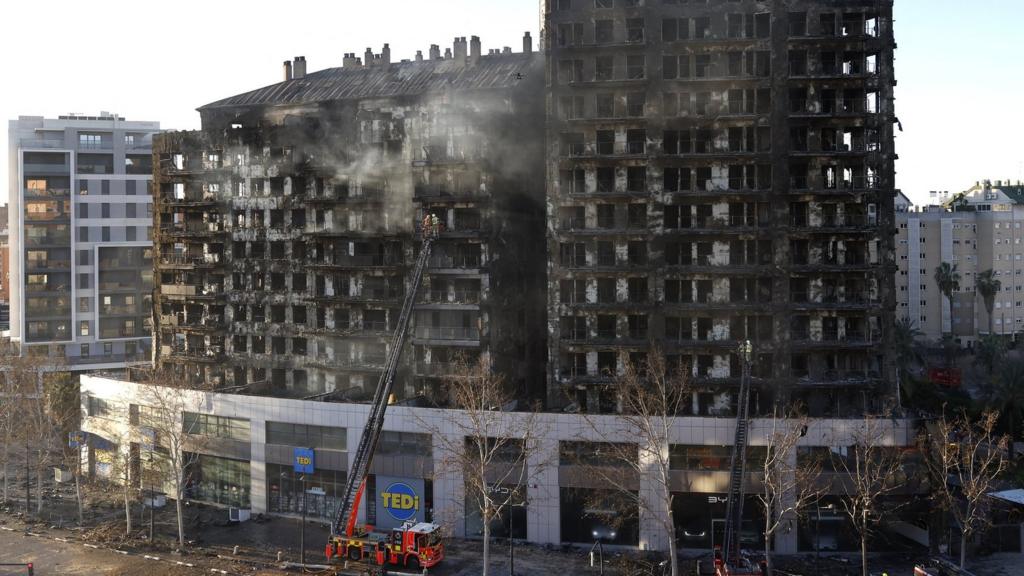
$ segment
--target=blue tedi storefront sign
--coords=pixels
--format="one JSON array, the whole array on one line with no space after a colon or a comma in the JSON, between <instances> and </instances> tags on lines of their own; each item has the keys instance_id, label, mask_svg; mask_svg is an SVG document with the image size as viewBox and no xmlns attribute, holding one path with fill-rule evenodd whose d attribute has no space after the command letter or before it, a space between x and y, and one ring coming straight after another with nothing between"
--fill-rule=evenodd
<instances>
[{"instance_id":1,"label":"blue tedi storefront sign","mask_svg":"<svg viewBox=\"0 0 1024 576\"><path fill-rule=\"evenodd\" d=\"M293 469L295 473L309 474L313 474L315 469L314 466L314 450L310 448L294 448L293 465Z\"/></svg>"},{"instance_id":2,"label":"blue tedi storefront sign","mask_svg":"<svg viewBox=\"0 0 1024 576\"><path fill-rule=\"evenodd\" d=\"M414 479L377 476L375 481L377 492L377 504L376 525L382 529L389 529L401 526L405 521L419 522L425 519L424 483L423 479Z\"/></svg>"}]
</instances>

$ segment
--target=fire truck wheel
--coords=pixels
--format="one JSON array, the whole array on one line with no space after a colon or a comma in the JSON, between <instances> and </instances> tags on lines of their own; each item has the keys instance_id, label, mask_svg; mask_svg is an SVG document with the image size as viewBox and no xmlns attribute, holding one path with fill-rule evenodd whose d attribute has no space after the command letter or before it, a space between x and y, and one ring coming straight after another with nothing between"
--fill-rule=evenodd
<instances>
[{"instance_id":1,"label":"fire truck wheel","mask_svg":"<svg viewBox=\"0 0 1024 576\"><path fill-rule=\"evenodd\" d=\"M349 546L347 551L347 555L350 560L357 561L361 559L360 550L355 546Z\"/></svg>"},{"instance_id":2,"label":"fire truck wheel","mask_svg":"<svg viewBox=\"0 0 1024 576\"><path fill-rule=\"evenodd\" d=\"M418 558L414 556L407 558L406 567L414 570L418 570L420 568L420 564Z\"/></svg>"}]
</instances>

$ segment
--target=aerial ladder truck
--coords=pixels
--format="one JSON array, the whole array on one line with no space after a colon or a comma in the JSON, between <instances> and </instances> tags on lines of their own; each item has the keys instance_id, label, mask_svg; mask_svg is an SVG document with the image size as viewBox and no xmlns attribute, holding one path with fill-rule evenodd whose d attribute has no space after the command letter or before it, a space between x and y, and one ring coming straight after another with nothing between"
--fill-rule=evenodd
<instances>
[{"instance_id":1,"label":"aerial ladder truck","mask_svg":"<svg viewBox=\"0 0 1024 576\"><path fill-rule=\"evenodd\" d=\"M356 526L358 511L375 449L378 443L399 360L406 338L413 307L439 226L435 217L428 215L423 221L423 240L420 253L413 270L410 289L403 304L397 326L392 338L384 369L380 376L372 402L369 416L358 446L326 548L327 562L349 560L381 565L401 566L415 570L436 566L444 557L444 548L440 538L440 528L437 524L408 522L388 533L374 532L372 526Z\"/></svg>"},{"instance_id":2,"label":"aerial ladder truck","mask_svg":"<svg viewBox=\"0 0 1024 576\"><path fill-rule=\"evenodd\" d=\"M744 482L749 422L750 372L752 352L752 344L746 340L739 349L742 366L742 375L737 407L737 419L733 450L731 459L723 544L716 547L714 562L716 576L762 575L761 564L753 562L741 552L741 532L745 491Z\"/></svg>"}]
</instances>

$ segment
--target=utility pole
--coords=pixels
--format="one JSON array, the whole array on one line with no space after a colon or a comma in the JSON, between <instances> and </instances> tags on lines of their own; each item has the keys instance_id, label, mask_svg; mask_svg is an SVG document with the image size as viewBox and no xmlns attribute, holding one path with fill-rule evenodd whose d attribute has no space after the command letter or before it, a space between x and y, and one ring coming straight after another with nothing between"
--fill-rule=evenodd
<instances>
[{"instance_id":1,"label":"utility pole","mask_svg":"<svg viewBox=\"0 0 1024 576\"><path fill-rule=\"evenodd\" d=\"M304 538L306 519L306 477L304 473L300 478L302 485L302 517L300 533L300 564L305 566L305 551Z\"/></svg>"}]
</instances>

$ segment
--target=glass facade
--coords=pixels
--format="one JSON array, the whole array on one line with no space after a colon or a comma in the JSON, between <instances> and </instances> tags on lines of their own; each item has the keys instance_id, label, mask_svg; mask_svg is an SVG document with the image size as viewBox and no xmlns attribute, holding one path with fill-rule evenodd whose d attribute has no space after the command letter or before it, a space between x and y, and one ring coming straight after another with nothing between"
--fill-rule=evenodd
<instances>
[{"instance_id":1,"label":"glass facade","mask_svg":"<svg viewBox=\"0 0 1024 576\"><path fill-rule=\"evenodd\" d=\"M250 423L248 419L223 417L189 412L184 412L183 417L183 431L190 434L249 442L250 438Z\"/></svg>"},{"instance_id":2,"label":"glass facade","mask_svg":"<svg viewBox=\"0 0 1024 576\"><path fill-rule=\"evenodd\" d=\"M675 492L673 496L673 517L679 546L685 548L711 549L714 544L721 544L724 538L724 519L726 515L727 501L727 494L697 493L687 493ZM744 548L763 549L763 508L756 495L747 495L744 500L743 517L741 524L741 541Z\"/></svg>"},{"instance_id":3,"label":"glass facade","mask_svg":"<svg viewBox=\"0 0 1024 576\"><path fill-rule=\"evenodd\" d=\"M639 508L634 496L627 496L616 490L562 487L560 493L561 538L565 542L591 543L600 538L606 543L610 543L637 546L639 542Z\"/></svg>"},{"instance_id":4,"label":"glass facade","mask_svg":"<svg viewBox=\"0 0 1024 576\"><path fill-rule=\"evenodd\" d=\"M99 330L99 339L110 339L148 337L151 332L151 319L153 275L152 247L115 247L99 246L98 251L98 279L97 283Z\"/></svg>"},{"instance_id":5,"label":"glass facade","mask_svg":"<svg viewBox=\"0 0 1024 576\"><path fill-rule=\"evenodd\" d=\"M494 485L489 487L493 494L492 500L502 504L506 503L497 516L492 518L490 524L490 536L500 538L508 538L511 530L513 539L527 539L527 526L526 487L511 485ZM467 485L466 490L465 513L465 533L468 538L483 537L482 502L482 497Z\"/></svg>"},{"instance_id":6,"label":"glass facade","mask_svg":"<svg viewBox=\"0 0 1024 576\"><path fill-rule=\"evenodd\" d=\"M243 460L237 460L206 455L186 454L185 462L192 462L185 495L190 499L239 508L250 508L250 462Z\"/></svg>"},{"instance_id":7,"label":"glass facade","mask_svg":"<svg viewBox=\"0 0 1024 576\"><path fill-rule=\"evenodd\" d=\"M69 154L62 152L24 152L23 157L23 211L24 231L23 252L19 257L24 257L24 313L25 341L29 343L72 340L72 285L71 222L72 214L70 189L71 179Z\"/></svg>"},{"instance_id":8,"label":"glass facade","mask_svg":"<svg viewBox=\"0 0 1024 576\"><path fill-rule=\"evenodd\" d=\"M306 503L306 516L312 518L320 518L327 522L333 520L347 481L347 472L317 469L313 475L305 475ZM296 474L291 465L281 465L267 463L266 468L268 491L268 510L273 513L302 514L302 488L301 474Z\"/></svg>"},{"instance_id":9,"label":"glass facade","mask_svg":"<svg viewBox=\"0 0 1024 576\"><path fill-rule=\"evenodd\" d=\"M267 421L266 426L266 443L270 444L342 451L347 451L346 432L345 428L297 424Z\"/></svg>"}]
</instances>

